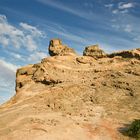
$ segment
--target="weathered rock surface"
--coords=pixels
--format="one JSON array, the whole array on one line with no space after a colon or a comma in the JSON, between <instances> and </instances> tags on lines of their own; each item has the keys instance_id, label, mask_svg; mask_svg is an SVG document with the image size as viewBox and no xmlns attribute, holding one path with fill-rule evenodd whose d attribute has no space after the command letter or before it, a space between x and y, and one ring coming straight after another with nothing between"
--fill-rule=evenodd
<instances>
[{"instance_id":1,"label":"weathered rock surface","mask_svg":"<svg viewBox=\"0 0 140 140\"><path fill-rule=\"evenodd\" d=\"M53 39L50 41L49 48L49 52L50 56L54 56L59 55L59 56L68 55L75 55L75 51L71 48L70 48L67 46L62 44L62 41L59 39Z\"/></svg>"},{"instance_id":2,"label":"weathered rock surface","mask_svg":"<svg viewBox=\"0 0 140 140\"><path fill-rule=\"evenodd\" d=\"M106 57L106 55L104 51L100 49L98 45L93 45L86 47L83 53L84 56L90 56L96 58L101 58Z\"/></svg>"},{"instance_id":3,"label":"weathered rock surface","mask_svg":"<svg viewBox=\"0 0 140 140\"><path fill-rule=\"evenodd\" d=\"M125 128L124 124L128 124L135 119L140 117L140 60L134 57L126 59L118 56L112 58L104 57L106 58L95 59L89 56L66 55L62 56L56 55L56 56L44 58L40 63L24 67L17 70L16 85L16 95L0 107L0 140L47 140L90 140L130 140L131 138L126 137L119 131Z\"/></svg>"},{"instance_id":4,"label":"weathered rock surface","mask_svg":"<svg viewBox=\"0 0 140 140\"><path fill-rule=\"evenodd\" d=\"M120 56L124 58L135 58L140 60L140 48L136 48L138 49L124 51L116 52L108 55L108 57L112 57L111 58L116 56Z\"/></svg>"}]
</instances>

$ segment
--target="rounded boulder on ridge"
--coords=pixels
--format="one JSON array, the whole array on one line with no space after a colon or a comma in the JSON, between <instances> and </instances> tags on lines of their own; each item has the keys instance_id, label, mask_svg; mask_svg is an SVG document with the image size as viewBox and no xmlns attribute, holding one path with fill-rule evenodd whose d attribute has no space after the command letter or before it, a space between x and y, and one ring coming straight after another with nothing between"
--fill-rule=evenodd
<instances>
[{"instance_id":1,"label":"rounded boulder on ridge","mask_svg":"<svg viewBox=\"0 0 140 140\"><path fill-rule=\"evenodd\" d=\"M71 48L70 48L67 46L62 44L62 41L59 39L52 39L49 44L49 48L48 48L50 56L54 56L59 55L59 56L70 55L76 55L75 51Z\"/></svg>"},{"instance_id":2,"label":"rounded boulder on ridge","mask_svg":"<svg viewBox=\"0 0 140 140\"><path fill-rule=\"evenodd\" d=\"M107 56L105 52L104 51L100 49L98 45L93 45L86 47L83 53L84 56L90 56L96 58L102 58Z\"/></svg>"}]
</instances>

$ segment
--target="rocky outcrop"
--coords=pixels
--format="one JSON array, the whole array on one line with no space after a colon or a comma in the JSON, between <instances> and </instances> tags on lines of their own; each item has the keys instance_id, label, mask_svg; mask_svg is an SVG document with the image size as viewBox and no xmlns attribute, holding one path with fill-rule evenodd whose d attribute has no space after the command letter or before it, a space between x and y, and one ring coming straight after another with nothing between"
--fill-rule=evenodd
<instances>
[{"instance_id":1,"label":"rocky outcrop","mask_svg":"<svg viewBox=\"0 0 140 140\"><path fill-rule=\"evenodd\" d=\"M116 56L120 56L124 58L133 58L140 59L140 48L136 48L138 49L129 50L117 52L113 53L108 55L108 57L112 58Z\"/></svg>"},{"instance_id":2,"label":"rocky outcrop","mask_svg":"<svg viewBox=\"0 0 140 140\"><path fill-rule=\"evenodd\" d=\"M96 58L101 58L106 57L106 55L104 51L100 49L98 45L94 45L86 47L83 53L84 56L90 56Z\"/></svg>"},{"instance_id":3,"label":"rocky outcrop","mask_svg":"<svg viewBox=\"0 0 140 140\"><path fill-rule=\"evenodd\" d=\"M15 88L17 92L19 90L26 85L28 85L32 80L32 76L36 69L32 67L34 66L33 65L29 65L25 67L23 67L18 69L16 73L16 87Z\"/></svg>"},{"instance_id":4,"label":"rocky outcrop","mask_svg":"<svg viewBox=\"0 0 140 140\"><path fill-rule=\"evenodd\" d=\"M74 50L73 49L68 47L68 46L62 44L62 41L59 39L52 39L49 44L49 52L50 56L54 56L59 55L59 56L68 55L75 55L76 54Z\"/></svg>"},{"instance_id":5,"label":"rocky outcrop","mask_svg":"<svg viewBox=\"0 0 140 140\"><path fill-rule=\"evenodd\" d=\"M124 59L120 56L112 57L106 57L105 53L97 47L92 46L90 50L89 47L85 52L87 56L70 55L69 51L64 53L58 51L57 49L52 51L54 57L48 57L41 60L41 62L33 65L29 65L18 69L16 76L16 94L6 103L0 106L0 140L47 140L45 139L54 140L60 140L64 139L69 140L91 140L95 139L102 140L129 140L118 131L123 125L136 118L139 118L140 114L140 60L135 57L128 59ZM63 46L60 40L53 40L52 45L57 47L59 46ZM135 53L140 50L138 48ZM101 59L94 59L96 58L103 58Z\"/></svg>"}]
</instances>

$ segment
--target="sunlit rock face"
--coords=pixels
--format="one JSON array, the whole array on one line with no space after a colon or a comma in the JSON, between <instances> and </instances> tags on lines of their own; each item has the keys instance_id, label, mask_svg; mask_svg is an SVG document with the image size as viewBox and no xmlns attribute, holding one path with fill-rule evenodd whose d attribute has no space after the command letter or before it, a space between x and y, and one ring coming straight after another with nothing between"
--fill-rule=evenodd
<instances>
[{"instance_id":1,"label":"sunlit rock face","mask_svg":"<svg viewBox=\"0 0 140 140\"><path fill-rule=\"evenodd\" d=\"M102 58L107 56L104 51L100 49L98 45L92 45L87 47L86 47L83 53L84 56L90 56L96 58Z\"/></svg>"},{"instance_id":2,"label":"sunlit rock face","mask_svg":"<svg viewBox=\"0 0 140 140\"><path fill-rule=\"evenodd\" d=\"M73 49L68 47L68 46L62 44L62 41L59 39L52 39L49 44L49 52L50 56L54 56L59 55L59 56L68 55L75 55L75 51Z\"/></svg>"},{"instance_id":3,"label":"sunlit rock face","mask_svg":"<svg viewBox=\"0 0 140 140\"><path fill-rule=\"evenodd\" d=\"M84 56L76 55L73 49L67 47L58 39L54 39L50 41L49 49L51 57L43 58L40 63L29 65L18 69L16 75L16 94L6 103L0 106L0 140L64 140L131 140L122 134L119 130L123 130L127 128L123 124L127 124L140 116L140 60L138 58L139 49L133 51L133 57L129 57L129 54L124 56L118 52L117 55L107 55L97 46L93 46L86 48Z\"/></svg>"}]
</instances>

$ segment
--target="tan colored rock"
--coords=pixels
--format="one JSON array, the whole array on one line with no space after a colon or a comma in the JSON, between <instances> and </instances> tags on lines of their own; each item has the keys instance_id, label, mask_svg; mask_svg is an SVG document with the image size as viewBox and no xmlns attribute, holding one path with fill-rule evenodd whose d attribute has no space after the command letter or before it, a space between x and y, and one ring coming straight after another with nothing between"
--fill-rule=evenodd
<instances>
[{"instance_id":1,"label":"tan colored rock","mask_svg":"<svg viewBox=\"0 0 140 140\"><path fill-rule=\"evenodd\" d=\"M53 39L50 41L49 48L49 52L50 56L54 56L59 55L59 56L68 55L75 55L76 54L74 50L73 49L68 47L68 46L62 44L62 41L59 39Z\"/></svg>"},{"instance_id":2,"label":"tan colored rock","mask_svg":"<svg viewBox=\"0 0 140 140\"><path fill-rule=\"evenodd\" d=\"M62 56L56 55L58 56L44 58L40 63L33 65L29 65L18 69L16 77L16 94L6 103L0 106L0 140L64 140L62 139L69 140L128 140L132 139L123 135L119 130L125 130L125 124L129 124L132 121L140 116L140 60L135 58L125 59L119 56L111 58L107 57L100 59L95 59L89 56L64 55ZM56 46L61 44L58 40L54 43ZM100 50L97 47L96 50Z\"/></svg>"},{"instance_id":3,"label":"tan colored rock","mask_svg":"<svg viewBox=\"0 0 140 140\"><path fill-rule=\"evenodd\" d=\"M106 57L106 55L104 51L100 49L98 45L93 45L86 47L83 53L84 56L90 56L96 58L101 58Z\"/></svg>"},{"instance_id":4,"label":"tan colored rock","mask_svg":"<svg viewBox=\"0 0 140 140\"><path fill-rule=\"evenodd\" d=\"M16 88L15 86L16 91L17 91L24 87L24 86L29 84L32 80L33 79L31 79L33 75L36 70L37 69L33 68L33 65L29 65L25 67L23 67L18 69L16 73Z\"/></svg>"},{"instance_id":5,"label":"tan colored rock","mask_svg":"<svg viewBox=\"0 0 140 140\"><path fill-rule=\"evenodd\" d=\"M78 63L86 64L90 64L94 62L92 61L95 61L95 59L91 57L87 56L80 56L82 57L77 57L76 60Z\"/></svg>"}]
</instances>

